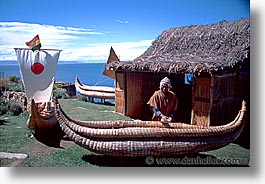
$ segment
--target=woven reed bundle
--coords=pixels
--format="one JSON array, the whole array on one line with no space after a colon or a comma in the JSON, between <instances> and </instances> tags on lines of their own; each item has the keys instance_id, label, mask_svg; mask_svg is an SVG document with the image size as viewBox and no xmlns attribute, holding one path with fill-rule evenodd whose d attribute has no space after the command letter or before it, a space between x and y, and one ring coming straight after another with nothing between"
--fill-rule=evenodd
<instances>
[{"instance_id":1,"label":"woven reed bundle","mask_svg":"<svg viewBox=\"0 0 265 184\"><path fill-rule=\"evenodd\" d=\"M100 154L116 156L146 156L150 155L155 156L161 155L166 156L170 156L180 154L188 154L206 151L219 148L228 144L236 139L240 134L244 126L244 121L246 108L245 103L242 103L242 108L233 122L223 126L200 128L173 128L154 128L132 127L113 129L99 129L84 127L75 124L76 120L74 122L67 118L59 105L57 100L55 107L56 116L61 127L68 137L77 144L92 151Z\"/></svg>"},{"instance_id":2,"label":"woven reed bundle","mask_svg":"<svg viewBox=\"0 0 265 184\"><path fill-rule=\"evenodd\" d=\"M203 126L193 125L181 123L163 123L159 121L138 121L140 120L134 121L115 120L113 121L85 121L74 119L66 114L61 108L60 104L57 102L55 102L56 111L59 115L61 119L62 118L69 121L75 123L73 124L79 125L83 127L93 128L102 129L115 129L119 128L136 127L151 127L156 128L154 127L161 128L176 128L180 129L187 128L191 129L194 128L200 128L202 129L207 127Z\"/></svg>"},{"instance_id":3,"label":"woven reed bundle","mask_svg":"<svg viewBox=\"0 0 265 184\"><path fill-rule=\"evenodd\" d=\"M58 114L57 116L60 116L60 118L73 123L74 124L79 125L83 127L93 128L100 129L115 129L119 128L138 127L146 128L150 127L155 128L155 127L159 128L178 129L204 129L208 128L206 126L198 125L194 125L182 123L171 123L156 121L143 121L139 120L131 121L120 120L108 121L85 121L74 119L66 114L62 109L60 105L56 99L55 98L54 103L56 108L55 109ZM235 122L235 120L229 124L221 126L224 128L227 126L229 126Z\"/></svg>"},{"instance_id":4,"label":"woven reed bundle","mask_svg":"<svg viewBox=\"0 0 265 184\"><path fill-rule=\"evenodd\" d=\"M223 134L230 132L237 128L242 121L234 121L226 125L221 126L209 127L201 127L192 126L192 128L187 127L185 128L173 128L175 129L170 128L148 127L130 127L115 129L102 129L85 127L76 124L68 119L62 114L60 114L60 111L56 111L58 121L62 121L70 128L77 133L84 136L91 138L102 139L100 138L120 139L131 138L131 139L154 138L158 138L165 137L169 138L186 137L201 137L212 136L216 135Z\"/></svg>"},{"instance_id":5,"label":"woven reed bundle","mask_svg":"<svg viewBox=\"0 0 265 184\"><path fill-rule=\"evenodd\" d=\"M120 120L108 121L85 121L74 119L66 114L62 109L57 99L54 99L55 109L60 115L62 119L63 118L77 125L79 125L83 127L93 128L102 129L115 129L120 128L137 127L141 127L146 128L150 127L155 128L155 127L159 128L182 129L201 129L199 130L206 129L210 129L206 126L198 125L194 125L182 123L171 123L156 121L143 121L139 120L129 121ZM228 129L225 127L231 127L231 125L235 123L236 118L235 120L226 125L211 127L209 128L222 129Z\"/></svg>"}]
</instances>

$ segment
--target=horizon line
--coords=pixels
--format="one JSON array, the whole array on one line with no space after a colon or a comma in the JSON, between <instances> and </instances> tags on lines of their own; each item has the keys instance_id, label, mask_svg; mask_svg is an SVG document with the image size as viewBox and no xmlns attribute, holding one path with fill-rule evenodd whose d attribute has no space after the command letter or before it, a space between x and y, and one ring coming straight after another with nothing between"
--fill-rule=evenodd
<instances>
[{"instance_id":1,"label":"horizon line","mask_svg":"<svg viewBox=\"0 0 265 184\"><path fill-rule=\"evenodd\" d=\"M62 62L67 63L67 62L76 63L106 63L106 61L102 60L85 60L87 61L81 60L77 61L73 60L58 60L58 63ZM0 64L2 62L17 62L17 60L0 60Z\"/></svg>"}]
</instances>

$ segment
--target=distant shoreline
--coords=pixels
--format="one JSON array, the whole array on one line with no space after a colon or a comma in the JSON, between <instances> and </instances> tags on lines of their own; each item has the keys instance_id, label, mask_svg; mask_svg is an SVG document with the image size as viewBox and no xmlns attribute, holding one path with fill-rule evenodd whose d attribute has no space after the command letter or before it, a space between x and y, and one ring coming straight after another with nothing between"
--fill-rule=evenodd
<instances>
[{"instance_id":1,"label":"distant shoreline","mask_svg":"<svg viewBox=\"0 0 265 184\"><path fill-rule=\"evenodd\" d=\"M101 63L99 64L106 63L106 61L58 61L58 64L96 64ZM0 60L0 65L18 65L18 62L15 60Z\"/></svg>"},{"instance_id":2,"label":"distant shoreline","mask_svg":"<svg viewBox=\"0 0 265 184\"><path fill-rule=\"evenodd\" d=\"M70 61L61 61L63 62L59 62L56 68L55 80L70 83L75 83L75 79L77 75L78 76L82 82L83 84L91 86L100 86L98 85L114 87L114 80L108 77L103 75L102 72L103 72L105 63L89 63ZM16 76L21 78L21 75L17 61L11 61L6 62L0 61L0 77L3 78L8 78L8 76Z\"/></svg>"}]
</instances>

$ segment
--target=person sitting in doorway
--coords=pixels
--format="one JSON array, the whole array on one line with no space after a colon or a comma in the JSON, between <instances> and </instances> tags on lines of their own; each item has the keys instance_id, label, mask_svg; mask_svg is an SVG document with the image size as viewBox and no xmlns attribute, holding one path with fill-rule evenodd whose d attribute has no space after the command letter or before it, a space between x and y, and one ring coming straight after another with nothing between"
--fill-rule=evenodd
<instances>
[{"instance_id":1,"label":"person sitting in doorway","mask_svg":"<svg viewBox=\"0 0 265 184\"><path fill-rule=\"evenodd\" d=\"M170 80L168 77L166 77L162 79L160 83L160 89L154 92L154 93L151 97L147 103L154 114L153 115L152 120L155 121L170 122L172 121L177 109L178 105L178 100L174 93L171 90L170 92L170 88L172 88Z\"/></svg>"}]
</instances>

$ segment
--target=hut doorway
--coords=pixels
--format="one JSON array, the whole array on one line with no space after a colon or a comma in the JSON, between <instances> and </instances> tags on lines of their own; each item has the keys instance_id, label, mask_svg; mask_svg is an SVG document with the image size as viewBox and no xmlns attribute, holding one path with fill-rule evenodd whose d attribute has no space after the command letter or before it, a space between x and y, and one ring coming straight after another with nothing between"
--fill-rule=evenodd
<instances>
[{"instance_id":1,"label":"hut doorway","mask_svg":"<svg viewBox=\"0 0 265 184\"><path fill-rule=\"evenodd\" d=\"M185 83L185 74L180 74L170 77L171 82L172 86L172 89L171 89L175 94L178 100L178 108L177 110L175 120L176 118L176 122L180 122L190 124L191 120L192 101L192 82L188 83Z\"/></svg>"},{"instance_id":2,"label":"hut doorway","mask_svg":"<svg viewBox=\"0 0 265 184\"><path fill-rule=\"evenodd\" d=\"M143 75L142 100L142 112L141 119L144 120L151 120L152 114L154 113L152 113L147 105L148 101L155 91L159 90L160 81L165 77L167 77L171 80L172 88L171 90L174 92L178 100L178 107L175 118L177 122L181 122L185 123L190 124L191 120L192 98L192 84L185 84L185 75L183 74L167 74L169 73L161 74L146 73Z\"/></svg>"},{"instance_id":3,"label":"hut doorway","mask_svg":"<svg viewBox=\"0 0 265 184\"><path fill-rule=\"evenodd\" d=\"M148 106L147 103L155 91L159 90L160 82L164 77L168 77L171 81L172 86L172 90L175 94L178 100L178 107L175 118L175 122L181 122L185 123L190 124L191 120L192 104L192 84L185 84L185 75L183 74L154 73L149 72L116 72L116 76L115 107L116 112L123 114L132 118L150 121L152 117L153 113Z\"/></svg>"}]
</instances>

